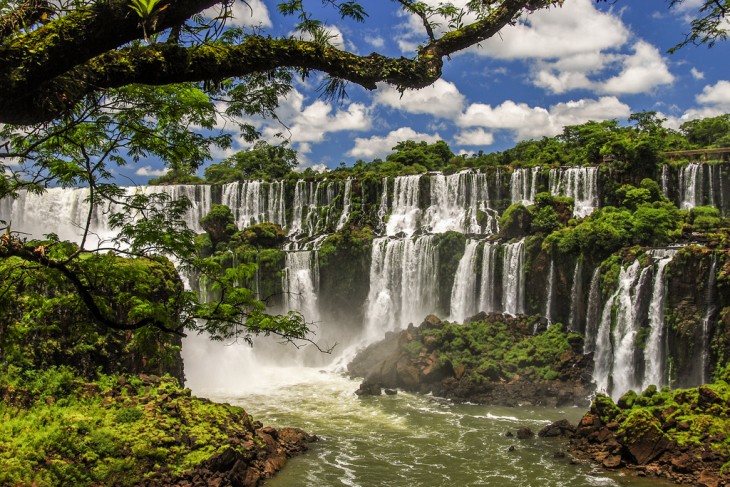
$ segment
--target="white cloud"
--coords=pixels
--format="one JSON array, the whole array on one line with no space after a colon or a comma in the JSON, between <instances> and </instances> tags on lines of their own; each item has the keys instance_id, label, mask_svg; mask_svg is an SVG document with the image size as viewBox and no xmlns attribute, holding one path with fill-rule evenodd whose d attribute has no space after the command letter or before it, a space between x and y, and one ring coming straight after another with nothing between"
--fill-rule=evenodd
<instances>
[{"instance_id":1,"label":"white cloud","mask_svg":"<svg viewBox=\"0 0 730 487\"><path fill-rule=\"evenodd\" d=\"M612 94L632 94L648 92L659 85L670 84L674 81L674 77L670 72L664 60L656 47L644 41L639 41L634 46L634 54L625 58L622 71L616 76L608 80L601 86L600 91Z\"/></svg>"},{"instance_id":2,"label":"white cloud","mask_svg":"<svg viewBox=\"0 0 730 487\"><path fill-rule=\"evenodd\" d=\"M293 169L297 172L302 172L310 167L314 171L320 173L328 172L329 168L325 164L321 163L314 164L310 163L301 163Z\"/></svg>"},{"instance_id":3,"label":"white cloud","mask_svg":"<svg viewBox=\"0 0 730 487\"><path fill-rule=\"evenodd\" d=\"M629 31L619 17L610 13L602 12L595 8L591 0L574 0L565 3L562 8L540 10L524 18L513 26L508 26L501 30L499 36L495 36L481 43L481 47L473 48L474 52L491 57L503 59L554 59L574 55L597 52L618 47L626 43L629 37Z\"/></svg>"},{"instance_id":4,"label":"white cloud","mask_svg":"<svg viewBox=\"0 0 730 487\"><path fill-rule=\"evenodd\" d=\"M698 70L694 67L692 67L690 71L691 74L694 79L698 80L702 80L705 76L703 72Z\"/></svg>"},{"instance_id":5,"label":"white cloud","mask_svg":"<svg viewBox=\"0 0 730 487\"><path fill-rule=\"evenodd\" d=\"M139 168L134 173L139 176L146 176L159 177L165 175L169 170L168 168L158 169L153 169L151 165L147 165Z\"/></svg>"},{"instance_id":6,"label":"white cloud","mask_svg":"<svg viewBox=\"0 0 730 487\"><path fill-rule=\"evenodd\" d=\"M730 110L730 81L724 80L720 80L714 85L705 86L701 94L697 95L696 100L699 103L705 105L713 105L719 108Z\"/></svg>"},{"instance_id":7,"label":"white cloud","mask_svg":"<svg viewBox=\"0 0 730 487\"><path fill-rule=\"evenodd\" d=\"M459 119L458 124L463 127L482 127L496 130L503 129L514 131L517 139L522 140L544 136L553 136L559 134L564 126L584 123L590 120L598 121L626 117L631 113L630 107L619 101L616 97L606 96L597 100L585 99L555 104L548 109L541 107L531 107L524 103L519 103L509 100L495 107L483 104L472 104Z\"/></svg>"},{"instance_id":8,"label":"white cloud","mask_svg":"<svg viewBox=\"0 0 730 487\"><path fill-rule=\"evenodd\" d=\"M399 142L409 140L418 141L425 141L429 143L434 143L442 138L437 134L432 135L415 132L411 127L402 127L398 129L390 132L384 136L373 136L369 138L356 138L354 147L347 153L348 156L369 159L373 159L379 157L384 157L391 152L393 147Z\"/></svg>"},{"instance_id":9,"label":"white cloud","mask_svg":"<svg viewBox=\"0 0 730 487\"><path fill-rule=\"evenodd\" d=\"M460 132L454 137L454 141L457 145L466 146L486 146L491 145L494 141L494 137L492 133L488 132L481 128L473 130L468 130Z\"/></svg>"},{"instance_id":10,"label":"white cloud","mask_svg":"<svg viewBox=\"0 0 730 487\"><path fill-rule=\"evenodd\" d=\"M228 26L241 27L256 27L269 28L273 25L266 6L262 0L236 0L231 7L231 13L232 17L226 20ZM210 19L217 17L221 14L221 4L217 4L201 12L204 17Z\"/></svg>"},{"instance_id":11,"label":"white cloud","mask_svg":"<svg viewBox=\"0 0 730 487\"><path fill-rule=\"evenodd\" d=\"M379 49L385 46L385 41L383 37L375 35L376 36L365 36L364 39L368 44L377 49Z\"/></svg>"},{"instance_id":12,"label":"white cloud","mask_svg":"<svg viewBox=\"0 0 730 487\"><path fill-rule=\"evenodd\" d=\"M358 131L367 130L371 127L372 121L369 114L369 109L360 103L352 103L344 109L333 110L333 106L321 100L317 100L307 106L300 106L300 111L286 118L279 116L289 128L288 134L292 142L321 142L327 133L350 130ZM282 131L282 127L277 125L270 125L263 130L265 137L272 137L277 133Z\"/></svg>"},{"instance_id":13,"label":"white cloud","mask_svg":"<svg viewBox=\"0 0 730 487\"><path fill-rule=\"evenodd\" d=\"M434 84L419 90L406 90L402 95L396 88L382 83L375 95L375 103L387 106L415 114L428 114L445 118L455 118L463 111L464 97L454 84L439 78Z\"/></svg>"}]
</instances>

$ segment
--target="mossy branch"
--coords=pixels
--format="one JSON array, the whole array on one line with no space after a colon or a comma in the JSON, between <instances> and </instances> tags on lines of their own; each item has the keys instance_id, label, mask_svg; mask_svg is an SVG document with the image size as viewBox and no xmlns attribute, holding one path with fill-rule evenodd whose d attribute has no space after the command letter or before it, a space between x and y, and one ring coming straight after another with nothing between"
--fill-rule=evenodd
<instances>
[{"instance_id":1,"label":"mossy branch","mask_svg":"<svg viewBox=\"0 0 730 487\"><path fill-rule=\"evenodd\" d=\"M57 118L74 106L89 93L135 83L158 85L180 82L238 77L279 68L313 70L372 89L380 82L392 83L401 90L426 87L440 77L444 57L488 39L506 25L513 23L523 12L561 3L561 0L505 0L485 17L432 40L411 59L386 57L376 53L365 56L301 40L248 36L239 45L227 46L204 45L184 47L169 44L118 48L142 36L137 21L124 0L110 0L87 9L80 10L11 42L0 50L0 84L4 88L0 98L0 122L20 124L39 123ZM180 24L188 16L217 2L209 0L178 0L160 14L156 26L157 31Z\"/></svg>"}]
</instances>

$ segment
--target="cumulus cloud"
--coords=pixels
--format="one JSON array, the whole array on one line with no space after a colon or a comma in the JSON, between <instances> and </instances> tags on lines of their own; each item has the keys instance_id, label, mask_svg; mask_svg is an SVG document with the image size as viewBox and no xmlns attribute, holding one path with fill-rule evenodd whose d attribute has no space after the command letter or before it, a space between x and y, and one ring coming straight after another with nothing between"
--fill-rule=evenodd
<instances>
[{"instance_id":1,"label":"cumulus cloud","mask_svg":"<svg viewBox=\"0 0 730 487\"><path fill-rule=\"evenodd\" d=\"M483 42L480 47L472 49L478 54L501 59L553 59L588 53L594 53L620 46L628 41L630 33L620 18L609 12L602 12L596 8L591 0L575 0L568 2L561 8L537 11L512 26L508 26L501 30L499 36L495 36Z\"/></svg>"},{"instance_id":2,"label":"cumulus cloud","mask_svg":"<svg viewBox=\"0 0 730 487\"><path fill-rule=\"evenodd\" d=\"M387 106L410 113L419 114L428 114L449 119L457 117L463 110L465 99L454 84L439 78L434 84L419 90L407 90L402 94L391 85L381 84L375 95L375 103Z\"/></svg>"},{"instance_id":3,"label":"cumulus cloud","mask_svg":"<svg viewBox=\"0 0 730 487\"><path fill-rule=\"evenodd\" d=\"M369 44L371 46L377 49L383 48L385 44L385 41L383 37L376 35L372 36L365 36L364 38L365 42Z\"/></svg>"},{"instance_id":4,"label":"cumulus cloud","mask_svg":"<svg viewBox=\"0 0 730 487\"><path fill-rule=\"evenodd\" d=\"M369 159L380 158L384 157L391 152L392 148L399 142L410 140L419 142L424 141L428 143L434 143L442 138L437 134L430 135L430 134L419 133L409 127L402 127L390 132L384 136L373 136L369 138L356 138L354 147L347 153L348 156Z\"/></svg>"},{"instance_id":5,"label":"cumulus cloud","mask_svg":"<svg viewBox=\"0 0 730 487\"><path fill-rule=\"evenodd\" d=\"M322 100L317 100L310 104L305 106L303 96L297 92L294 96L290 96L286 101L280 105L279 117L289 128L287 134L292 142L321 142L327 133L351 130L355 131L368 130L371 126L372 122L369 108L359 103L352 103L342 109L335 110L333 105ZM263 131L264 136L273 137L278 133L282 132L283 127L273 124L266 127Z\"/></svg>"},{"instance_id":6,"label":"cumulus cloud","mask_svg":"<svg viewBox=\"0 0 730 487\"><path fill-rule=\"evenodd\" d=\"M699 103L705 105L711 105L730 110L730 81L724 80L720 80L714 85L705 86L701 94L697 95L696 100Z\"/></svg>"},{"instance_id":7,"label":"cumulus cloud","mask_svg":"<svg viewBox=\"0 0 730 487\"><path fill-rule=\"evenodd\" d=\"M590 120L597 121L627 117L631 112L630 107L611 95L596 100L586 99L555 104L546 109L542 107L531 107L524 103L519 103L509 100L495 107L489 105L476 103L471 105L459 119L458 124L463 127L481 127L496 130L508 130L514 132L516 139L521 140L546 136L553 136L559 134L564 126L584 123Z\"/></svg>"},{"instance_id":8,"label":"cumulus cloud","mask_svg":"<svg viewBox=\"0 0 730 487\"><path fill-rule=\"evenodd\" d=\"M694 79L698 80L702 80L705 76L703 72L698 70L694 67L692 67L690 71L691 74Z\"/></svg>"},{"instance_id":9,"label":"cumulus cloud","mask_svg":"<svg viewBox=\"0 0 730 487\"><path fill-rule=\"evenodd\" d=\"M612 94L635 94L649 91L657 86L673 83L674 78L656 47L644 41L638 41L634 47L634 54L625 58L621 73L602 84L600 91Z\"/></svg>"},{"instance_id":10,"label":"cumulus cloud","mask_svg":"<svg viewBox=\"0 0 730 487\"><path fill-rule=\"evenodd\" d=\"M494 141L494 137L492 133L486 131L482 128L478 128L474 130L466 130L459 133L454 137L454 141L457 145L464 146L486 146L491 145Z\"/></svg>"},{"instance_id":11,"label":"cumulus cloud","mask_svg":"<svg viewBox=\"0 0 730 487\"><path fill-rule=\"evenodd\" d=\"M151 165L147 165L139 168L134 173L139 176L155 177L159 177L165 175L169 170L168 168L158 169L153 169Z\"/></svg>"}]
</instances>

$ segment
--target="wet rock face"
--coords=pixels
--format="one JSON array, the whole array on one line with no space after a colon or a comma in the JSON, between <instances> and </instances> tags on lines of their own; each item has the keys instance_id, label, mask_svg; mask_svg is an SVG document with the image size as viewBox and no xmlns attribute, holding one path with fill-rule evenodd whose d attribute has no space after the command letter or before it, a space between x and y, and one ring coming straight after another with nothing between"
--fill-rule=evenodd
<instances>
[{"instance_id":1,"label":"wet rock face","mask_svg":"<svg viewBox=\"0 0 730 487\"><path fill-rule=\"evenodd\" d=\"M587 371L592 366L590 358L582 355L582 341L572 340L579 335L559 335L560 331L552 330L554 336L549 343L563 341L560 349L549 349L539 340L532 344L535 330L540 334L549 331L526 317L480 314L468 319L466 325L451 325L430 314L419 327L412 326L399 333L389 333L382 342L371 345L358 354L347 367L351 376L365 378L357 394L361 396L381 394L382 388L403 389L411 392L430 393L458 401L511 406L526 405L559 406L586 405L593 388ZM499 355L511 346L516 347L514 362L507 364L494 360L490 354L496 345L506 347ZM500 343L490 343L488 337L500 334Z\"/></svg>"}]
</instances>

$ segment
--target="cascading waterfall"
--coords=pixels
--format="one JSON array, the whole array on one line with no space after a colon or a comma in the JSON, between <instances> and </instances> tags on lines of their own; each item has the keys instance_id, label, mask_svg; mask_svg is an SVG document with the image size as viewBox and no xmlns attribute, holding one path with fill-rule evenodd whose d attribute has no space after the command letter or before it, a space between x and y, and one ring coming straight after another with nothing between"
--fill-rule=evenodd
<instances>
[{"instance_id":1,"label":"cascading waterfall","mask_svg":"<svg viewBox=\"0 0 730 487\"><path fill-rule=\"evenodd\" d=\"M597 182L598 178L598 167L563 167L550 169L549 174L549 186L551 194L555 196L560 195L572 198L574 201L574 207L573 214L577 217L584 217L592 213L599 206Z\"/></svg>"},{"instance_id":2,"label":"cascading waterfall","mask_svg":"<svg viewBox=\"0 0 730 487\"><path fill-rule=\"evenodd\" d=\"M662 191L665 196L669 196L669 168L668 164L663 164L662 167L661 181L661 185Z\"/></svg>"},{"instance_id":3,"label":"cascading waterfall","mask_svg":"<svg viewBox=\"0 0 730 487\"><path fill-rule=\"evenodd\" d=\"M415 238L393 239L384 237L373 240L372 260L370 274L370 289L367 301L366 321L364 341L368 343L380 338L388 331L399 329L410 322L418 322L427 314L435 311L438 282L438 255L433 244L433 236L428 235Z\"/></svg>"},{"instance_id":4,"label":"cascading waterfall","mask_svg":"<svg viewBox=\"0 0 730 487\"><path fill-rule=\"evenodd\" d=\"M705 313L702 319L702 383L707 383L710 381L708 375L710 367L709 339L710 327L714 319L717 310L716 305L716 278L717 256L713 254L706 284L705 295Z\"/></svg>"},{"instance_id":5,"label":"cascading waterfall","mask_svg":"<svg viewBox=\"0 0 730 487\"><path fill-rule=\"evenodd\" d=\"M663 347L664 331L665 271L667 266L677 253L677 249L658 249L652 251L652 256L655 260L656 267L649 311L649 323L650 331L645 345L644 354L645 371L642 388L646 388L649 384L653 384L660 387L666 384L664 369L665 355Z\"/></svg>"},{"instance_id":6,"label":"cascading waterfall","mask_svg":"<svg viewBox=\"0 0 730 487\"><path fill-rule=\"evenodd\" d=\"M393 186L393 200L390 215L386 225L386 235L391 236L395 236L402 232L408 237L412 236L415 232L420 224L421 211L419 204L419 186L421 175L415 175L413 176L399 176L394 179Z\"/></svg>"},{"instance_id":7,"label":"cascading waterfall","mask_svg":"<svg viewBox=\"0 0 730 487\"><path fill-rule=\"evenodd\" d=\"M61 239L80 242L88 218L90 193L88 188L50 188L41 194L30 193L21 189L15 199L6 198L0 201L0 219L14 223L13 228L26 228L35 237L41 237L45 234L54 233ZM191 203L191 207L185 215L184 220L189 228L198 233L204 231L198 221L210 211L212 199L210 186L194 185L173 185L171 186L145 186L124 188L126 196L131 196L137 193L148 195L155 193L164 193L174 200L186 197ZM91 216L89 232L94 235L94 241L107 240L115 236L116 232L111 229L109 219L112 212L130 211L118 205L104 202L95 206Z\"/></svg>"},{"instance_id":8,"label":"cascading waterfall","mask_svg":"<svg viewBox=\"0 0 730 487\"><path fill-rule=\"evenodd\" d=\"M496 297L496 278L495 274L496 260L496 253L499 247L498 245L491 242L485 242L483 247L482 256L482 270L481 274L482 278L481 282L479 300L479 309L488 312L494 312L502 310L498 305Z\"/></svg>"},{"instance_id":9,"label":"cascading waterfall","mask_svg":"<svg viewBox=\"0 0 730 487\"><path fill-rule=\"evenodd\" d=\"M497 231L497 223L496 212L490 208L487 180L485 174L468 171L464 171L450 175L435 174L430 177L431 191L431 202L424 215L424 227L431 233L442 233L448 231L457 231L462 233L491 235ZM483 212L485 222L480 224L479 211Z\"/></svg>"},{"instance_id":10,"label":"cascading waterfall","mask_svg":"<svg viewBox=\"0 0 730 487\"><path fill-rule=\"evenodd\" d=\"M286 216L284 196L284 181L267 182L259 181L241 181L222 185L221 203L229 207L233 213L236 224L240 228L264 222L272 222L282 227L286 227Z\"/></svg>"},{"instance_id":11,"label":"cascading waterfall","mask_svg":"<svg viewBox=\"0 0 730 487\"><path fill-rule=\"evenodd\" d=\"M601 309L600 304L601 297L600 282L600 267L597 267L594 271L591 279L588 298L588 303L586 309L586 323L585 330L584 353L588 354L594 352L597 339L598 327L601 321L600 318Z\"/></svg>"},{"instance_id":12,"label":"cascading waterfall","mask_svg":"<svg viewBox=\"0 0 730 487\"><path fill-rule=\"evenodd\" d=\"M351 205L352 195L352 178L347 178L345 182L344 194L343 199L343 209L338 222L336 229L338 231L344 227L347 222L349 218L349 214Z\"/></svg>"},{"instance_id":13,"label":"cascading waterfall","mask_svg":"<svg viewBox=\"0 0 730 487\"><path fill-rule=\"evenodd\" d=\"M521 203L526 206L533 205L536 192L536 188L540 167L535 167L531 168L519 168L514 170L512 174L510 187L511 189L511 200L512 204Z\"/></svg>"},{"instance_id":14,"label":"cascading waterfall","mask_svg":"<svg viewBox=\"0 0 730 487\"><path fill-rule=\"evenodd\" d=\"M582 301L583 289L581 276L582 272L582 265L583 261L581 258L577 258L574 270L571 291L571 304L568 325L568 329L576 332L580 331L580 312L582 309Z\"/></svg>"},{"instance_id":15,"label":"cascading waterfall","mask_svg":"<svg viewBox=\"0 0 730 487\"><path fill-rule=\"evenodd\" d=\"M504 255L502 285L503 296L502 301L502 310L506 313L514 315L524 313L524 239L514 243L507 244Z\"/></svg>"},{"instance_id":16,"label":"cascading waterfall","mask_svg":"<svg viewBox=\"0 0 730 487\"><path fill-rule=\"evenodd\" d=\"M595 365L593 376L597 384L598 390L607 392L621 390L622 393L627 389L621 389L616 382L621 382L625 385L628 381L626 377L618 377L618 371L614 367L617 363L618 351L624 345L624 356L629 339L633 343L635 332L633 325L634 312L634 304L632 300L635 285L641 274L640 262L636 260L629 266L620 270L618 287L605 304L597 334L594 359ZM612 340L611 333L612 310L616 306L616 317L617 321ZM628 364L618 364L622 369L626 369ZM613 375L613 388L609 381ZM634 359L630 359L632 364Z\"/></svg>"},{"instance_id":17,"label":"cascading waterfall","mask_svg":"<svg viewBox=\"0 0 730 487\"><path fill-rule=\"evenodd\" d=\"M480 243L476 240L467 240L464 254L460 260L455 277L451 295L451 302L450 319L453 321L462 322L467 318L474 315L477 311L477 278L476 280L477 248Z\"/></svg>"},{"instance_id":18,"label":"cascading waterfall","mask_svg":"<svg viewBox=\"0 0 730 487\"><path fill-rule=\"evenodd\" d=\"M544 315L549 325L553 323L552 314L553 288L554 288L554 275L555 271L554 266L554 260L551 256L550 263L547 286Z\"/></svg>"},{"instance_id":19,"label":"cascading waterfall","mask_svg":"<svg viewBox=\"0 0 730 487\"><path fill-rule=\"evenodd\" d=\"M690 163L680 170L679 177L679 189L681 198L680 209L690 209L702 205L703 199L703 165L698 163Z\"/></svg>"},{"instance_id":20,"label":"cascading waterfall","mask_svg":"<svg viewBox=\"0 0 730 487\"><path fill-rule=\"evenodd\" d=\"M319 278L318 260L316 251L294 251L286 252L285 261L285 267L282 279L282 286L284 295L285 311L295 310L301 312L307 321L314 322L319 322L319 309L317 305L318 296Z\"/></svg>"}]
</instances>

